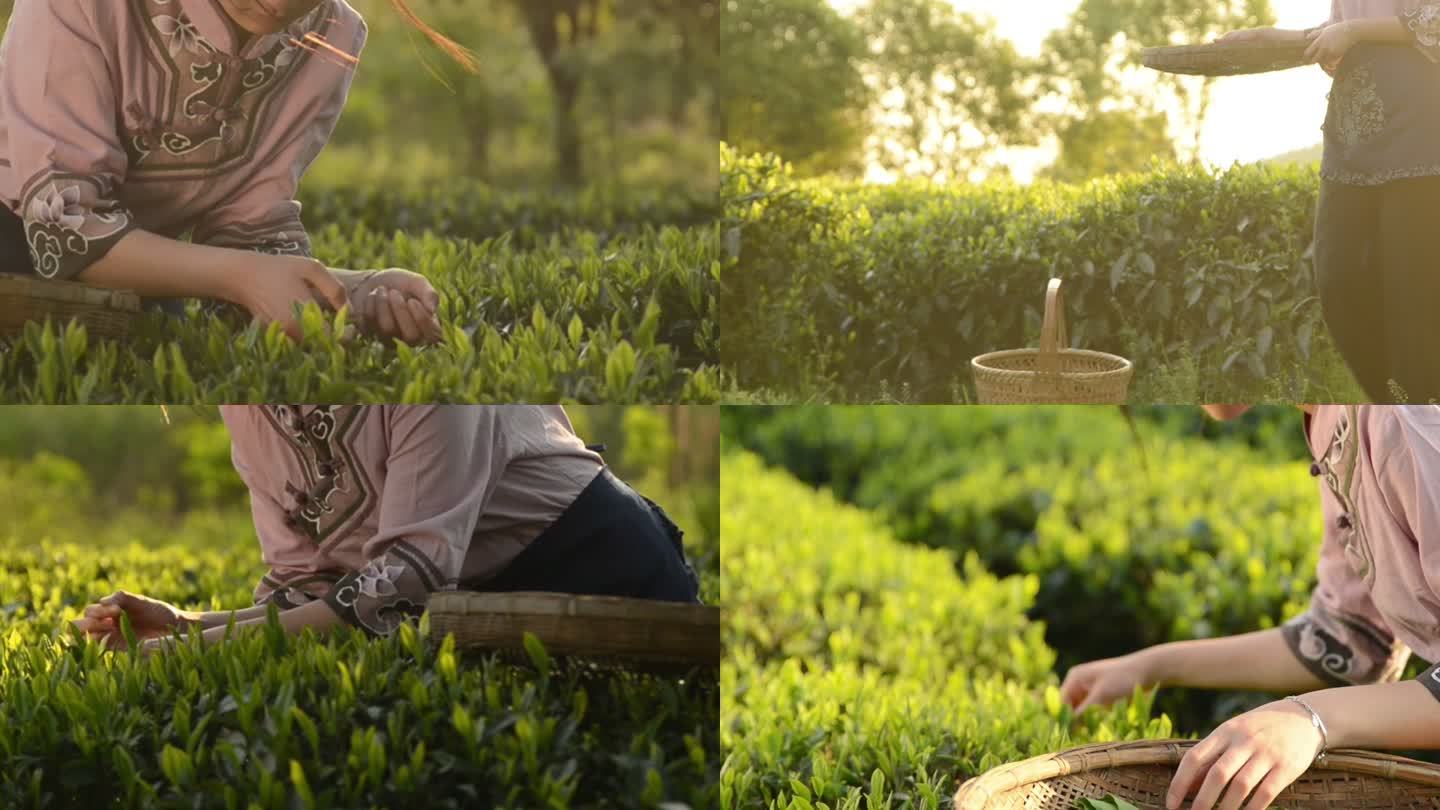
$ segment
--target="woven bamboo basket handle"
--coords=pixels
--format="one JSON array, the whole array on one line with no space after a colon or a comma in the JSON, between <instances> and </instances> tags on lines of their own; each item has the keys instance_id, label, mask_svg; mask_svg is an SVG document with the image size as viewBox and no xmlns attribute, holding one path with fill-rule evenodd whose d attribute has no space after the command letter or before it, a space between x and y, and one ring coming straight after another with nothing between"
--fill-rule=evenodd
<instances>
[{"instance_id":1,"label":"woven bamboo basket handle","mask_svg":"<svg viewBox=\"0 0 1440 810\"><path fill-rule=\"evenodd\" d=\"M1039 371L1045 374L1057 374L1060 369L1059 352L1068 345L1063 308L1063 297L1061 291L1061 279L1053 278L1048 282L1037 366Z\"/></svg>"}]
</instances>

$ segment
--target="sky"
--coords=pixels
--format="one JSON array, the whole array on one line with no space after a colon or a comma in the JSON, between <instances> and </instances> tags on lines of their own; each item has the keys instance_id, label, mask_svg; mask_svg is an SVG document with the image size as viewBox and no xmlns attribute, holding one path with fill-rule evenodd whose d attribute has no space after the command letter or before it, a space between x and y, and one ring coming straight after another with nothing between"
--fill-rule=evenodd
<instances>
[{"instance_id":1,"label":"sky","mask_svg":"<svg viewBox=\"0 0 1440 810\"><path fill-rule=\"evenodd\" d=\"M1318 144L1330 80L1318 67L1310 66L1287 71L1256 75L1219 78L1215 83L1212 104L1201 138L1201 158L1212 165L1227 166L1235 162L1249 162ZM959 10L993 18L1001 35L1011 40L1025 55L1038 55L1046 34L1063 25L1079 0L950 0ZM1329 0L1271 0L1280 28L1307 28L1323 22L1329 15ZM1017 152L1006 160L1014 176L1027 181L1035 171L1052 161L1054 149ZM849 12L864 0L828 0L835 8ZM871 169L871 180L889 180L883 171Z\"/></svg>"}]
</instances>

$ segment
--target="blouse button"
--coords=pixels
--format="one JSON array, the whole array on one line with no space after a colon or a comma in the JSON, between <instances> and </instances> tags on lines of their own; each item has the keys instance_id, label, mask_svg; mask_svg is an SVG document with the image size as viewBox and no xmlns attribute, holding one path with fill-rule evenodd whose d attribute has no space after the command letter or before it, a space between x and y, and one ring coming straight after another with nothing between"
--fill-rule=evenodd
<instances>
[{"instance_id":1,"label":"blouse button","mask_svg":"<svg viewBox=\"0 0 1440 810\"><path fill-rule=\"evenodd\" d=\"M1350 516L1342 514L1337 520L1338 527L1343 530L1348 530L1352 528L1352 522Z\"/></svg>"},{"instance_id":2,"label":"blouse button","mask_svg":"<svg viewBox=\"0 0 1440 810\"><path fill-rule=\"evenodd\" d=\"M1322 471L1319 465L1313 462L1309 469L1311 477L1319 477Z\"/></svg>"}]
</instances>

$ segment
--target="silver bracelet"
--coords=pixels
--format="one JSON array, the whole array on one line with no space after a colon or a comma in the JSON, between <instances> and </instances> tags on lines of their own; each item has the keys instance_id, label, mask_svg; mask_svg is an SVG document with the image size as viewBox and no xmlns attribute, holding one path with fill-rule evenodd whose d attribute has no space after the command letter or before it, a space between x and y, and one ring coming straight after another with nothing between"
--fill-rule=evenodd
<instances>
[{"instance_id":1,"label":"silver bracelet","mask_svg":"<svg viewBox=\"0 0 1440 810\"><path fill-rule=\"evenodd\" d=\"M1312 764L1320 762L1328 750L1328 732L1324 723L1319 714L1301 697L1291 695L1284 699L1300 704L1309 714L1313 725L1319 732L1322 739Z\"/></svg>"}]
</instances>

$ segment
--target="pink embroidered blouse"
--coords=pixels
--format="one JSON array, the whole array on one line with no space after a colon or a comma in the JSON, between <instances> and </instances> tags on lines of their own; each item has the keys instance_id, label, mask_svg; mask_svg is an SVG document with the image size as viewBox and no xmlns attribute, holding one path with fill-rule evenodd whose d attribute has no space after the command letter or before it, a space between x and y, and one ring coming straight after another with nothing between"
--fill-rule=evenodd
<instances>
[{"instance_id":1,"label":"pink embroidered blouse","mask_svg":"<svg viewBox=\"0 0 1440 810\"><path fill-rule=\"evenodd\" d=\"M250 492L254 521L268 572L255 588L254 600L287 608L318 599L326 599L347 621L375 634L389 634L408 616L422 611L429 593L482 582L500 572L567 509L604 468L600 456L585 447L561 406L266 406L221 406L231 436L233 463Z\"/></svg>"},{"instance_id":2,"label":"pink embroidered blouse","mask_svg":"<svg viewBox=\"0 0 1440 810\"><path fill-rule=\"evenodd\" d=\"M197 243L308 256L309 243L295 198L299 180L333 132L350 88L354 64L305 44L308 34L358 58L368 30L359 14L343 0L324 0L310 13L280 33L254 38L244 48L216 0L17 0L0 49L0 202L20 217L35 266L43 277L74 278L136 227L173 238L189 233Z\"/></svg>"},{"instance_id":3,"label":"pink embroidered blouse","mask_svg":"<svg viewBox=\"0 0 1440 810\"><path fill-rule=\"evenodd\" d=\"M1284 625L1283 631L1297 657L1320 678L1335 684L1373 683L1398 678L1412 650L1428 662L1440 662L1440 406L1321 406L1308 421L1309 440L1315 462L1310 471L1318 478L1326 530L1318 567L1318 582L1308 612Z\"/></svg>"}]
</instances>

